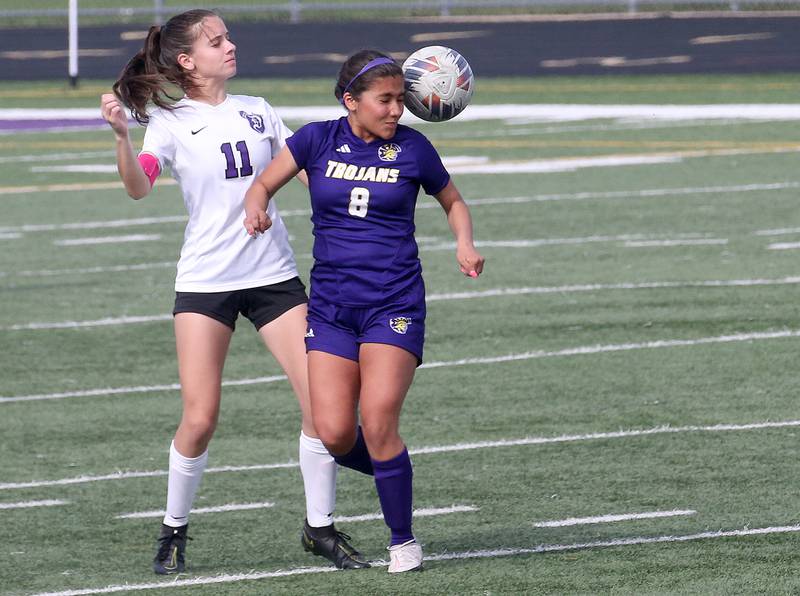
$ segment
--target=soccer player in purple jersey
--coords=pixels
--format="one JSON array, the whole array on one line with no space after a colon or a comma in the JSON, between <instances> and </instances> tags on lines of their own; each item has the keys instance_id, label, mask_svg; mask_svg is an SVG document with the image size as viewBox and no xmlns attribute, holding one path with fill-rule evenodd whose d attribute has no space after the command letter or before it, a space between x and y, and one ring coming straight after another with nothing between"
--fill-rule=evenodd
<instances>
[{"instance_id":1,"label":"soccer player in purple jersey","mask_svg":"<svg viewBox=\"0 0 800 596\"><path fill-rule=\"evenodd\" d=\"M422 356L426 313L424 287L414 234L414 211L420 187L440 201L457 242L456 257L462 273L475 278L483 271L484 259L474 248L470 212L430 142L420 133L398 123L404 109L404 77L401 69L389 56L366 49L351 56L342 66L334 93L348 113L339 120L307 124L286 141L286 147L254 181L245 198L245 230L256 239L273 225L267 211L270 198L302 169L308 173L315 241L306 339L313 421L321 439L339 464L374 476L385 521L391 532L389 573L410 571L422 568L422 551L412 532L412 465L399 431L400 410Z\"/></svg>"}]
</instances>

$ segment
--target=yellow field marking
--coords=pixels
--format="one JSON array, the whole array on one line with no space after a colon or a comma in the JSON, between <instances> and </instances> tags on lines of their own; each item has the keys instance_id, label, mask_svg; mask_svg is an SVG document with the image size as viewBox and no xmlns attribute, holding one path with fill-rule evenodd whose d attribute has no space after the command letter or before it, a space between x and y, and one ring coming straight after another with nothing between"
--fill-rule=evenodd
<instances>
[{"instance_id":1,"label":"yellow field marking","mask_svg":"<svg viewBox=\"0 0 800 596\"><path fill-rule=\"evenodd\" d=\"M0 187L0 195L37 193L52 192L66 192L92 190L112 190L124 188L122 182L98 182L94 183L81 183L19 186ZM156 183L161 186L167 185L172 186L178 183L172 178L167 178Z\"/></svg>"}]
</instances>

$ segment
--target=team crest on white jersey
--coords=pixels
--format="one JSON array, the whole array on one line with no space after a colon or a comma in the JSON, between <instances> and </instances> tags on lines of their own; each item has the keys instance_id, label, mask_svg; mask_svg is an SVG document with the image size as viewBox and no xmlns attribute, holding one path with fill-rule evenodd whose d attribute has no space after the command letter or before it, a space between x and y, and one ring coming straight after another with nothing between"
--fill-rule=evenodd
<instances>
[{"instance_id":1,"label":"team crest on white jersey","mask_svg":"<svg viewBox=\"0 0 800 596\"><path fill-rule=\"evenodd\" d=\"M406 334L408 329L412 322L411 318L407 317L396 317L389 320L389 324L391 329L395 332L399 334Z\"/></svg>"},{"instance_id":2,"label":"team crest on white jersey","mask_svg":"<svg viewBox=\"0 0 800 596\"><path fill-rule=\"evenodd\" d=\"M378 148L378 157L383 161L396 161L398 155L402 150L400 146L394 143L387 143Z\"/></svg>"},{"instance_id":3,"label":"team crest on white jersey","mask_svg":"<svg viewBox=\"0 0 800 596\"><path fill-rule=\"evenodd\" d=\"M248 113L244 111L240 111L239 114L248 121L249 124L252 129L259 133L264 133L265 129L264 121L262 115Z\"/></svg>"}]
</instances>

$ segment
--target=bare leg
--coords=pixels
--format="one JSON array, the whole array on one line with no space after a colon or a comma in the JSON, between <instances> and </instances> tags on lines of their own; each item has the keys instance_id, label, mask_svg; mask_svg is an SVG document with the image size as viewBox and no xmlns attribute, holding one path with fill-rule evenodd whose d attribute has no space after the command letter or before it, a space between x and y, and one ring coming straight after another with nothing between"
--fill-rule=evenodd
<instances>
[{"instance_id":1,"label":"bare leg","mask_svg":"<svg viewBox=\"0 0 800 596\"><path fill-rule=\"evenodd\" d=\"M222 372L232 332L229 327L204 315L193 313L180 313L175 316L175 331L181 389L183 404L183 415L175 437L175 446L181 454L187 457L195 457L205 452L216 427L220 405Z\"/></svg>"},{"instance_id":2,"label":"bare leg","mask_svg":"<svg viewBox=\"0 0 800 596\"><path fill-rule=\"evenodd\" d=\"M363 429L368 448L373 459L387 460L401 453L405 446L399 434L399 423L401 407L413 379L417 364L417 358L407 351L395 346L384 344L368 343L362 345L360 351L361 385L360 398L360 406Z\"/></svg>"},{"instance_id":3,"label":"bare leg","mask_svg":"<svg viewBox=\"0 0 800 596\"><path fill-rule=\"evenodd\" d=\"M280 317L261 327L259 331L267 347L281 366L289 379L299 403L302 414L302 430L299 440L299 457L306 501L306 522L312 528L332 527L336 500L336 483L337 465L319 438L313 425L309 392L308 370L304 336L306 328L307 306L303 304L295 307L284 313Z\"/></svg>"},{"instance_id":4,"label":"bare leg","mask_svg":"<svg viewBox=\"0 0 800 596\"><path fill-rule=\"evenodd\" d=\"M304 336L306 329L307 306L303 304L295 307L286 312L276 319L260 328L259 332L266 346L278 362L286 374L298 400L302 415L302 429L304 434L314 438L318 436L313 424L311 412L311 403L309 395L308 367Z\"/></svg>"},{"instance_id":5,"label":"bare leg","mask_svg":"<svg viewBox=\"0 0 800 596\"><path fill-rule=\"evenodd\" d=\"M346 454L351 450L356 440L358 395L360 386L359 371L359 364L351 360L320 351L310 351L308 355L311 403L314 422L320 437L330 452L335 456Z\"/></svg>"},{"instance_id":6,"label":"bare leg","mask_svg":"<svg viewBox=\"0 0 800 596\"><path fill-rule=\"evenodd\" d=\"M194 313L178 313L175 318L175 331L183 405L183 414L170 451L166 514L163 523L173 529L187 525L189 513L207 461L207 447L215 429L219 411L222 371L232 331L226 326L206 316Z\"/></svg>"}]
</instances>

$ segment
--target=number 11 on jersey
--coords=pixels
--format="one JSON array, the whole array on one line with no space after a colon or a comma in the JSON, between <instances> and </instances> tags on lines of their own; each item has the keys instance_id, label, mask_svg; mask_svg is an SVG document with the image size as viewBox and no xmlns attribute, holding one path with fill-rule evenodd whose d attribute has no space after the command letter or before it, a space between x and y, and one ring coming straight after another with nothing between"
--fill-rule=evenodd
<instances>
[{"instance_id":1,"label":"number 11 on jersey","mask_svg":"<svg viewBox=\"0 0 800 596\"><path fill-rule=\"evenodd\" d=\"M235 157L231 143L223 143L220 147L221 152L225 155L226 161L226 166L225 175L226 179L241 177L247 177L253 175L253 169L250 160L249 152L245 141L237 141L235 146L241 157L241 168L237 168Z\"/></svg>"}]
</instances>

